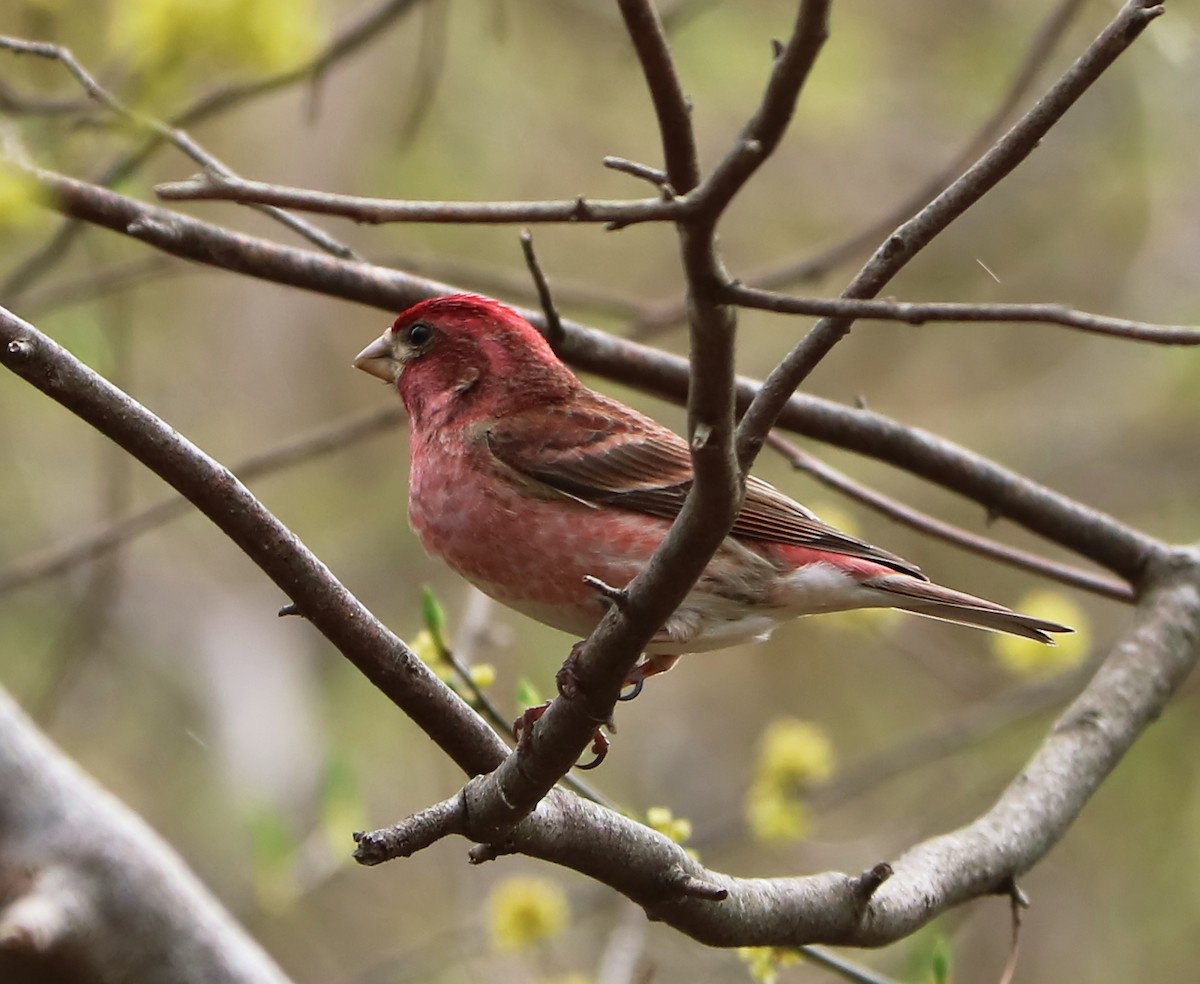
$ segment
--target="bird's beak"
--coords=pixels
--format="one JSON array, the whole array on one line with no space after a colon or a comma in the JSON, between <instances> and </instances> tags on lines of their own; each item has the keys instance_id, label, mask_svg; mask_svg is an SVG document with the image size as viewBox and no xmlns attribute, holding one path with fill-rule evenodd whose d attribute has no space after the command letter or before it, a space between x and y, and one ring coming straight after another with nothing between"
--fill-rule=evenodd
<instances>
[{"instance_id":1,"label":"bird's beak","mask_svg":"<svg viewBox=\"0 0 1200 984\"><path fill-rule=\"evenodd\" d=\"M396 358L394 341L389 330L375 340L360 352L353 361L353 366L388 383L394 383L403 368L403 362Z\"/></svg>"}]
</instances>

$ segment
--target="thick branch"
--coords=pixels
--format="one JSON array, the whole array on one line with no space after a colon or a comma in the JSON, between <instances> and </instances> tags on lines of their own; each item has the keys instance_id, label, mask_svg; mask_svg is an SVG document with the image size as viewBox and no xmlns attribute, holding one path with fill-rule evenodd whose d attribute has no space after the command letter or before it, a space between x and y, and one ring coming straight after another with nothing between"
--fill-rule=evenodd
<instances>
[{"instance_id":1,"label":"thick branch","mask_svg":"<svg viewBox=\"0 0 1200 984\"><path fill-rule=\"evenodd\" d=\"M647 0L619 0L618 5L643 73L655 111L666 167L666 175L672 194L688 194L700 182L700 170L695 137L691 122L691 104L684 92L675 67L664 28L655 5Z\"/></svg>"},{"instance_id":2,"label":"thick branch","mask_svg":"<svg viewBox=\"0 0 1200 984\"><path fill-rule=\"evenodd\" d=\"M123 392L75 359L70 353L32 326L0 308L0 362L114 441L184 495L260 567L319 631L414 721L469 775L490 771L504 756L508 749L475 712L436 678L412 652L365 608L298 539L265 508L234 475Z\"/></svg>"},{"instance_id":3,"label":"thick branch","mask_svg":"<svg viewBox=\"0 0 1200 984\"><path fill-rule=\"evenodd\" d=\"M558 790L551 793L533 814L507 833L502 851L525 854L564 865L612 886L643 906L650 915L708 944L799 946L816 942L877 947L907 936L943 912L970 899L1005 891L1011 880L1036 864L1061 838L1086 803L1142 731L1155 719L1200 658L1200 552L1179 551L1160 557L1133 627L1120 639L1085 690L1055 724L1045 742L991 809L972 824L919 845L891 863L892 875L874 885L869 898L863 898L861 877L832 872L800 878L741 879L706 870L670 841L640 824ZM430 820L445 833L453 832L465 815L450 811L449 802L414 820L406 837L427 841ZM725 891L724 901L696 898L682 888L686 878ZM471 829L467 810L468 836L478 837L487 833Z\"/></svg>"},{"instance_id":4,"label":"thick branch","mask_svg":"<svg viewBox=\"0 0 1200 984\"><path fill-rule=\"evenodd\" d=\"M134 981L144 984L288 984L285 976L231 918L180 859L152 830L51 745L4 691L0 690L0 877L7 905L0 905L0 973L8 980L41 967L59 967L63 979L83 984Z\"/></svg>"}]
</instances>

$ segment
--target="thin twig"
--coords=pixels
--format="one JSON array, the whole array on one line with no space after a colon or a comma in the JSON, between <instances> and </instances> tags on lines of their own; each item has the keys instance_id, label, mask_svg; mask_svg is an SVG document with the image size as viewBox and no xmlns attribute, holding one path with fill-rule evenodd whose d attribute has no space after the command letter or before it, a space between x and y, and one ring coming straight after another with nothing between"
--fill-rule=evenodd
<instances>
[{"instance_id":1,"label":"thin twig","mask_svg":"<svg viewBox=\"0 0 1200 984\"><path fill-rule=\"evenodd\" d=\"M184 181L161 183L154 190L161 199L173 201L232 201L244 204L268 204L374 224L393 223L473 224L618 223L625 225L641 222L674 220L688 209L683 199L666 202L656 198L620 200L589 199L582 196L569 200L545 201L481 201L477 202L411 201L337 194L224 176L204 172Z\"/></svg>"},{"instance_id":2,"label":"thin twig","mask_svg":"<svg viewBox=\"0 0 1200 984\"><path fill-rule=\"evenodd\" d=\"M953 544L971 552L1029 571L1074 587L1131 604L1136 600L1133 589L1128 584L1046 558L967 531L916 509L853 480L840 471L806 452L773 431L768 437L767 444L782 454L795 469L805 472L824 484L898 522L922 533Z\"/></svg>"},{"instance_id":3,"label":"thin twig","mask_svg":"<svg viewBox=\"0 0 1200 984\"><path fill-rule=\"evenodd\" d=\"M1001 976L997 984L1011 984L1014 976L1019 954L1020 935L1022 923L1022 911L1029 906L1029 901L1019 887L1014 879L1010 886L1011 941L1009 953Z\"/></svg>"},{"instance_id":4,"label":"thin twig","mask_svg":"<svg viewBox=\"0 0 1200 984\"><path fill-rule=\"evenodd\" d=\"M90 98L140 129L153 133L174 146L193 160L227 179L237 177L230 168L206 150L184 130L170 125L130 107L106 89L85 69L68 48L52 43L36 42L0 35L0 48L19 54L28 54L57 61L78 81ZM344 259L360 259L351 248L339 242L306 220L270 206L254 206L260 211L284 225L325 251Z\"/></svg>"},{"instance_id":5,"label":"thin twig","mask_svg":"<svg viewBox=\"0 0 1200 984\"><path fill-rule=\"evenodd\" d=\"M16 561L0 570L0 597L45 578L66 573L80 564L101 558L137 537L193 510L195 505L181 495L163 500L133 514L106 524L81 539L52 547ZM405 418L399 405L342 420L291 439L278 447L251 457L232 467L231 471L246 482L350 446L357 441L400 424Z\"/></svg>"},{"instance_id":6,"label":"thin twig","mask_svg":"<svg viewBox=\"0 0 1200 984\"><path fill-rule=\"evenodd\" d=\"M809 946L800 948L807 961L822 967L855 984L896 984L895 980L846 960L842 957L822 947Z\"/></svg>"},{"instance_id":7,"label":"thin twig","mask_svg":"<svg viewBox=\"0 0 1200 984\"><path fill-rule=\"evenodd\" d=\"M327 45L309 60L295 67L248 82L229 84L203 95L168 122L169 127L188 128L241 103L320 76L368 43L383 37L384 30L393 21L423 0L384 0L369 8L333 37ZM83 225L73 219L69 219L58 227L46 243L27 258L0 283L0 295L10 302L31 286L66 254ZM154 132L140 147L109 166L93 183L110 187L134 174L167 140Z\"/></svg>"},{"instance_id":8,"label":"thin twig","mask_svg":"<svg viewBox=\"0 0 1200 984\"><path fill-rule=\"evenodd\" d=\"M843 297L858 299L873 297L929 243L1001 181L1032 153L1045 135L1164 9L1148 0L1131 0L1078 60L1048 90L1033 108L942 194L888 237L844 290ZM846 335L854 321L851 316L824 317L774 369L740 422L737 437L739 461L752 459L789 397L840 339Z\"/></svg>"},{"instance_id":9,"label":"thin twig","mask_svg":"<svg viewBox=\"0 0 1200 984\"><path fill-rule=\"evenodd\" d=\"M931 303L845 298L834 299L793 297L735 283L724 288L724 294L730 303L780 313L827 317L895 321L915 325L938 322L1042 323L1074 328L1087 332L1130 340L1175 345L1200 345L1200 327L1193 326L1153 324L1083 312L1059 304L1041 303L988 304L935 302Z\"/></svg>"},{"instance_id":10,"label":"thin twig","mask_svg":"<svg viewBox=\"0 0 1200 984\"><path fill-rule=\"evenodd\" d=\"M560 346L563 335L562 323L555 305L549 284L535 253L532 232L526 228L521 234L520 240L526 264L534 283L544 319L543 334L553 350Z\"/></svg>"}]
</instances>

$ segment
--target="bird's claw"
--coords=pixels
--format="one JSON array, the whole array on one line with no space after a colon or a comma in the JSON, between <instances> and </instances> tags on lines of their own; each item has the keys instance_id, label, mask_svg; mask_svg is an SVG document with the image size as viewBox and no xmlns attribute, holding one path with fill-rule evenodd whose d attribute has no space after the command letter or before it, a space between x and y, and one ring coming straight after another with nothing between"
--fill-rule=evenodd
<instances>
[{"instance_id":1,"label":"bird's claw","mask_svg":"<svg viewBox=\"0 0 1200 984\"><path fill-rule=\"evenodd\" d=\"M512 724L512 734L519 750L527 750L534 724L543 716L550 706L550 700L542 704L527 708ZM596 768L604 761L611 743L598 727L593 735L590 747L594 757L591 761L575 766L583 771Z\"/></svg>"},{"instance_id":2,"label":"bird's claw","mask_svg":"<svg viewBox=\"0 0 1200 984\"><path fill-rule=\"evenodd\" d=\"M634 667L625 681L625 685L630 689L621 691L617 699L623 702L631 701L640 695L645 684L645 676L639 671L639 667Z\"/></svg>"},{"instance_id":3,"label":"bird's claw","mask_svg":"<svg viewBox=\"0 0 1200 984\"><path fill-rule=\"evenodd\" d=\"M517 742L520 748L522 741L527 741L533 726L545 713L550 705L550 700L538 705L529 707L514 721L511 730L513 739Z\"/></svg>"},{"instance_id":4,"label":"bird's claw","mask_svg":"<svg viewBox=\"0 0 1200 984\"><path fill-rule=\"evenodd\" d=\"M608 739L598 727L594 733L591 745L591 750L594 756L593 760L584 764L577 763L576 768L583 770L590 770L599 766L606 758L610 744Z\"/></svg>"}]
</instances>

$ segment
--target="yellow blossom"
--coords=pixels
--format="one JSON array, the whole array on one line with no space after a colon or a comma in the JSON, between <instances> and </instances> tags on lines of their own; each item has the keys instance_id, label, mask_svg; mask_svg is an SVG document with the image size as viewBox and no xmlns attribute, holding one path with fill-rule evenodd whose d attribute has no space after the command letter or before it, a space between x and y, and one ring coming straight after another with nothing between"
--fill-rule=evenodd
<instances>
[{"instance_id":1,"label":"yellow blossom","mask_svg":"<svg viewBox=\"0 0 1200 984\"><path fill-rule=\"evenodd\" d=\"M1053 646L1014 636L998 634L993 635L991 642L994 655L1005 668L1018 675L1050 677L1070 671L1083 663L1087 656L1091 643L1090 621L1081 608L1065 595L1053 590L1040 590L1029 593L1018 601L1015 608L1026 614L1071 626L1075 631L1069 634L1057 634Z\"/></svg>"},{"instance_id":2,"label":"yellow blossom","mask_svg":"<svg viewBox=\"0 0 1200 984\"><path fill-rule=\"evenodd\" d=\"M493 685L496 679L496 671L494 666L489 663L472 664L469 669L470 678L475 687L481 690L485 690Z\"/></svg>"},{"instance_id":3,"label":"yellow blossom","mask_svg":"<svg viewBox=\"0 0 1200 984\"><path fill-rule=\"evenodd\" d=\"M515 951L529 947L561 933L569 921L569 905L565 894L557 884L549 880L535 877L514 877L499 883L492 891L488 902L490 935L493 944L498 950Z\"/></svg>"},{"instance_id":4,"label":"yellow blossom","mask_svg":"<svg viewBox=\"0 0 1200 984\"><path fill-rule=\"evenodd\" d=\"M320 39L317 14L312 0L118 0L113 6L109 32L115 46L126 51L137 67L151 74L183 66L205 68L247 68L262 72L274 72L298 66L315 52Z\"/></svg>"},{"instance_id":5,"label":"yellow blossom","mask_svg":"<svg viewBox=\"0 0 1200 984\"><path fill-rule=\"evenodd\" d=\"M767 841L787 841L803 839L809 830L809 813L801 797L806 788L827 779L833 770L832 745L823 731L814 724L796 719L786 718L774 721L765 730L760 740L754 780L747 794L744 812L747 824L756 839Z\"/></svg>"},{"instance_id":6,"label":"yellow blossom","mask_svg":"<svg viewBox=\"0 0 1200 984\"><path fill-rule=\"evenodd\" d=\"M686 818L676 818L668 807L650 807L646 812L645 824L676 843L682 844L689 840L693 832L691 821Z\"/></svg>"},{"instance_id":7,"label":"yellow blossom","mask_svg":"<svg viewBox=\"0 0 1200 984\"><path fill-rule=\"evenodd\" d=\"M768 726L760 740L756 774L760 781L771 783L783 789L796 790L812 783L826 780L832 772L833 764L832 745L825 733L817 726L798 719L788 718L774 721Z\"/></svg>"},{"instance_id":8,"label":"yellow blossom","mask_svg":"<svg viewBox=\"0 0 1200 984\"><path fill-rule=\"evenodd\" d=\"M760 841L795 841L803 839L807 835L809 828L808 810L799 798L768 782L759 782L754 784L748 792L745 807L746 822L753 836Z\"/></svg>"},{"instance_id":9,"label":"yellow blossom","mask_svg":"<svg viewBox=\"0 0 1200 984\"><path fill-rule=\"evenodd\" d=\"M801 956L793 950L776 947L740 947L737 952L739 958L745 963L752 978L759 984L776 984L778 969L799 962Z\"/></svg>"},{"instance_id":10,"label":"yellow blossom","mask_svg":"<svg viewBox=\"0 0 1200 984\"><path fill-rule=\"evenodd\" d=\"M40 191L34 180L19 170L7 166L0 161L0 230L15 231L32 227L49 215L38 206L41 196Z\"/></svg>"}]
</instances>

